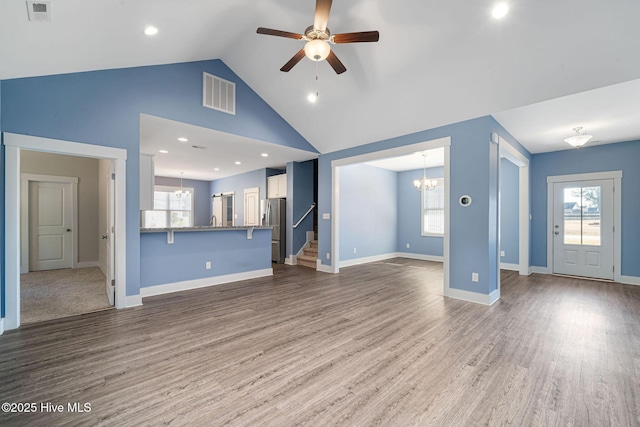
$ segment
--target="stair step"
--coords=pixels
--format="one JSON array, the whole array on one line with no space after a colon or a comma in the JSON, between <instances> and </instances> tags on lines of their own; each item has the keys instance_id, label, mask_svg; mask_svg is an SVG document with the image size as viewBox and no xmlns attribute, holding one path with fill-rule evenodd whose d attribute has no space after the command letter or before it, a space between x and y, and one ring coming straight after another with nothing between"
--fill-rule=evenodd
<instances>
[{"instance_id":1,"label":"stair step","mask_svg":"<svg viewBox=\"0 0 640 427\"><path fill-rule=\"evenodd\" d=\"M318 254L318 248L316 247L312 247L310 248L304 248L303 251L304 255L313 256L317 258Z\"/></svg>"},{"instance_id":2,"label":"stair step","mask_svg":"<svg viewBox=\"0 0 640 427\"><path fill-rule=\"evenodd\" d=\"M315 269L317 268L317 257L313 256L304 255L300 255L296 257L297 265L298 265Z\"/></svg>"},{"instance_id":3,"label":"stair step","mask_svg":"<svg viewBox=\"0 0 640 427\"><path fill-rule=\"evenodd\" d=\"M311 240L310 243L310 247L312 248L316 248L318 247L318 243L317 239L315 240Z\"/></svg>"}]
</instances>

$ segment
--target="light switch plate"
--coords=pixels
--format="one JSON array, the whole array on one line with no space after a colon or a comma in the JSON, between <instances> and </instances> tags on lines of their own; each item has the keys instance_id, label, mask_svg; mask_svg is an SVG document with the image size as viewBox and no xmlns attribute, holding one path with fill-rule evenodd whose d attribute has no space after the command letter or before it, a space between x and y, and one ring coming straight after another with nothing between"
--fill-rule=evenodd
<instances>
[{"instance_id":1,"label":"light switch plate","mask_svg":"<svg viewBox=\"0 0 640 427\"><path fill-rule=\"evenodd\" d=\"M323 213L322 215L322 219L327 220L331 219L330 218L330 213Z\"/></svg>"}]
</instances>

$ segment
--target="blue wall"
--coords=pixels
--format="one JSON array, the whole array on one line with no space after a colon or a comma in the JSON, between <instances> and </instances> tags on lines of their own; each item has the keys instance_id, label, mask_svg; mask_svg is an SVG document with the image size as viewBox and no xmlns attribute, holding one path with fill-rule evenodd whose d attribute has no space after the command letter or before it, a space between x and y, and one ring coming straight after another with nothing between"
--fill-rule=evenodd
<instances>
[{"instance_id":1,"label":"blue wall","mask_svg":"<svg viewBox=\"0 0 640 427\"><path fill-rule=\"evenodd\" d=\"M234 196L235 214L237 217L235 220L235 225L240 226L244 224L244 190L248 188L259 187L260 194L259 195L260 199L266 198L267 192L266 169L257 170L212 181L210 187L210 194L216 194L234 191Z\"/></svg>"},{"instance_id":2,"label":"blue wall","mask_svg":"<svg viewBox=\"0 0 640 427\"><path fill-rule=\"evenodd\" d=\"M504 158L500 160L500 201L501 205L500 220L500 249L505 252L505 256L500 258L502 263L519 264L519 167L508 160Z\"/></svg>"},{"instance_id":3,"label":"blue wall","mask_svg":"<svg viewBox=\"0 0 640 427\"><path fill-rule=\"evenodd\" d=\"M531 233L532 239L531 250L533 266L547 267L547 184L546 180L548 176L621 170L623 174L622 179L622 222L620 231L622 248L621 271L622 275L640 277L640 244L640 222L639 218L640 206L640 140L600 146L584 147L578 150L573 149L533 155L531 165L532 214Z\"/></svg>"},{"instance_id":4,"label":"blue wall","mask_svg":"<svg viewBox=\"0 0 640 427\"><path fill-rule=\"evenodd\" d=\"M331 161L344 158L451 136L450 185L451 202L450 217L450 287L488 295L497 288L498 255L497 250L497 194L498 184L496 172L499 158L497 145L490 143L490 133L496 132L515 145L526 152L492 117L488 116L385 140L357 147L325 154L319 157L319 213L331 212L331 190L332 186ZM330 264L324 255L331 252L331 220L319 220L319 253L323 264ZM467 193L473 198L473 204L465 209L457 203L458 198ZM475 283L471 281L471 272L479 272L479 282Z\"/></svg>"},{"instance_id":5,"label":"blue wall","mask_svg":"<svg viewBox=\"0 0 640 427\"><path fill-rule=\"evenodd\" d=\"M398 197L397 205L398 211L398 228L397 251L411 254L415 254L435 256L439 257L443 256L443 238L434 236L422 236L421 233L422 222L421 217L421 193L415 189L413 183L415 179L422 180L423 176L423 169L408 171L398 173L398 187L397 191ZM427 179L444 178L444 167L427 168ZM410 249L406 247L407 243L410 244Z\"/></svg>"},{"instance_id":6,"label":"blue wall","mask_svg":"<svg viewBox=\"0 0 640 427\"><path fill-rule=\"evenodd\" d=\"M207 181L183 179L182 184L185 188L194 188L194 226L205 226L210 224L212 212L212 203L210 189L211 183ZM175 178L156 176L155 179L155 185L180 187L180 178Z\"/></svg>"},{"instance_id":7,"label":"blue wall","mask_svg":"<svg viewBox=\"0 0 640 427\"><path fill-rule=\"evenodd\" d=\"M192 124L313 152L318 152L220 60L88 72L7 80L2 81L2 131L127 149L127 295L139 295L140 279L139 197L139 138L141 113ZM216 75L236 83L237 105L236 116L202 107L202 71Z\"/></svg>"},{"instance_id":8,"label":"blue wall","mask_svg":"<svg viewBox=\"0 0 640 427\"><path fill-rule=\"evenodd\" d=\"M397 173L392 171L362 164L345 166L340 168L340 262L349 260L393 253L397 251L397 229L398 225L397 208Z\"/></svg>"},{"instance_id":9,"label":"blue wall","mask_svg":"<svg viewBox=\"0 0 640 427\"><path fill-rule=\"evenodd\" d=\"M287 204L292 206L292 225L302 217L314 202L314 187L315 183L314 172L314 160L303 162L292 162L287 179L292 186L292 193L288 193ZM306 242L306 231L313 231L313 219L316 212L311 212L296 229L293 229L291 246L288 246L288 255L296 255Z\"/></svg>"},{"instance_id":10,"label":"blue wall","mask_svg":"<svg viewBox=\"0 0 640 427\"><path fill-rule=\"evenodd\" d=\"M194 232L174 232L174 244L167 244L167 232L152 233L142 233L140 237L141 247L141 288L190 280L240 273L271 268L271 229L258 229L253 232L252 240L247 240L247 230ZM213 264L210 270L205 270L205 264L208 260Z\"/></svg>"}]
</instances>

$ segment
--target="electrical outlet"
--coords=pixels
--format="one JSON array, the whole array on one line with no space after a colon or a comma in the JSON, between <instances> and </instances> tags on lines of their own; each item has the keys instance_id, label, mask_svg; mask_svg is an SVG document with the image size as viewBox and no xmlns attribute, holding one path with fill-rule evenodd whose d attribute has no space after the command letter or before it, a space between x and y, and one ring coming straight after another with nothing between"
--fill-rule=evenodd
<instances>
[{"instance_id":1,"label":"electrical outlet","mask_svg":"<svg viewBox=\"0 0 640 427\"><path fill-rule=\"evenodd\" d=\"M330 259L330 253L326 253L326 259Z\"/></svg>"},{"instance_id":2,"label":"electrical outlet","mask_svg":"<svg viewBox=\"0 0 640 427\"><path fill-rule=\"evenodd\" d=\"M323 213L322 215L322 219L325 220L329 220L330 218L330 213Z\"/></svg>"},{"instance_id":3,"label":"electrical outlet","mask_svg":"<svg viewBox=\"0 0 640 427\"><path fill-rule=\"evenodd\" d=\"M209 270L209 268L210 270L212 266L211 261L207 261L205 264L205 269Z\"/></svg>"},{"instance_id":4,"label":"electrical outlet","mask_svg":"<svg viewBox=\"0 0 640 427\"><path fill-rule=\"evenodd\" d=\"M409 249L410 247L410 243L406 243L406 248Z\"/></svg>"},{"instance_id":5,"label":"electrical outlet","mask_svg":"<svg viewBox=\"0 0 640 427\"><path fill-rule=\"evenodd\" d=\"M505 255L505 251L501 251L500 253L501 257L504 257Z\"/></svg>"},{"instance_id":6,"label":"electrical outlet","mask_svg":"<svg viewBox=\"0 0 640 427\"><path fill-rule=\"evenodd\" d=\"M474 272L473 274L472 272L472 281L474 282L478 282L479 280L479 274Z\"/></svg>"},{"instance_id":7,"label":"electrical outlet","mask_svg":"<svg viewBox=\"0 0 640 427\"><path fill-rule=\"evenodd\" d=\"M356 251L357 253L355 246L353 249L353 253L356 254Z\"/></svg>"}]
</instances>

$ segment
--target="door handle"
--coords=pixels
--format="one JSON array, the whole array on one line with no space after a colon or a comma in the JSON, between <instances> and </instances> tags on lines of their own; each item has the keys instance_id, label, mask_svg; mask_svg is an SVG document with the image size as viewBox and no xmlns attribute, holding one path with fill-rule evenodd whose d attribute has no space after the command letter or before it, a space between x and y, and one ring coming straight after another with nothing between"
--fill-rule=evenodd
<instances>
[{"instance_id":1,"label":"door handle","mask_svg":"<svg viewBox=\"0 0 640 427\"><path fill-rule=\"evenodd\" d=\"M106 235L102 235L101 238L102 239L104 240L108 238L108 236Z\"/></svg>"},{"instance_id":2,"label":"door handle","mask_svg":"<svg viewBox=\"0 0 640 427\"><path fill-rule=\"evenodd\" d=\"M559 231L555 231L554 234L556 235L560 234Z\"/></svg>"},{"instance_id":3,"label":"door handle","mask_svg":"<svg viewBox=\"0 0 640 427\"><path fill-rule=\"evenodd\" d=\"M71 229L66 229L66 232L71 232Z\"/></svg>"}]
</instances>

